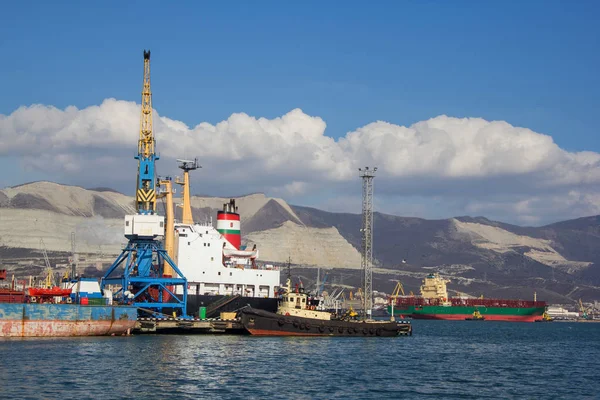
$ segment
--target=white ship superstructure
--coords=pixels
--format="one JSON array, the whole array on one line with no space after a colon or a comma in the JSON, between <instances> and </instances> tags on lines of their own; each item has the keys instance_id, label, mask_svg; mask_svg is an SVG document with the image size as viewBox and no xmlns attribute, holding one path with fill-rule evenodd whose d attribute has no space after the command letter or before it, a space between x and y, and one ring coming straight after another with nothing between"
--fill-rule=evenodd
<instances>
[{"instance_id":1,"label":"white ship superstructure","mask_svg":"<svg viewBox=\"0 0 600 400\"><path fill-rule=\"evenodd\" d=\"M227 240L211 223L193 224L187 224L177 223L175 227L176 233L175 237L177 260L177 265L188 281L188 295L222 295L263 298L272 298L276 297L280 282L280 270L269 264L257 265L258 250L255 248L250 250L238 249Z\"/></svg>"}]
</instances>

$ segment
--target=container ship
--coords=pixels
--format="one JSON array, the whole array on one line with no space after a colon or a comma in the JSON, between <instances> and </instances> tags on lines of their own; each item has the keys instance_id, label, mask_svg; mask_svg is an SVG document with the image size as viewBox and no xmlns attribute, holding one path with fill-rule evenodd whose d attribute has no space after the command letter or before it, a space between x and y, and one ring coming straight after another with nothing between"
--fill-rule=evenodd
<instances>
[{"instance_id":1,"label":"container ship","mask_svg":"<svg viewBox=\"0 0 600 400\"><path fill-rule=\"evenodd\" d=\"M129 333L135 327L137 316L137 308L132 306L112 305L112 293L107 292L105 296L101 294L98 282L94 279L81 278L75 281L66 282L60 287L26 287L24 283L19 288L14 279L8 287L0 287L0 338L15 337L64 337L118 335ZM1 270L0 275L0 280L6 277L6 270Z\"/></svg>"},{"instance_id":2,"label":"container ship","mask_svg":"<svg viewBox=\"0 0 600 400\"><path fill-rule=\"evenodd\" d=\"M441 277L435 272L425 277L420 288L420 296L391 296L389 300L388 313L398 316L409 317L417 319L458 320L472 319L474 315L481 315L485 321L501 321L532 322L541 319L546 309L546 303L542 301L535 301L482 298L448 297L446 285L449 281Z\"/></svg>"}]
</instances>

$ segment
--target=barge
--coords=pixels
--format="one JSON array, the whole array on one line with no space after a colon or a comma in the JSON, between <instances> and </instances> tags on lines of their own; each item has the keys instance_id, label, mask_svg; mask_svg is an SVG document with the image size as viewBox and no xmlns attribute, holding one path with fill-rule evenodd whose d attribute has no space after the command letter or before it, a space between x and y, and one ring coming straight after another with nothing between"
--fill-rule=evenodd
<instances>
[{"instance_id":1,"label":"barge","mask_svg":"<svg viewBox=\"0 0 600 400\"><path fill-rule=\"evenodd\" d=\"M128 334L135 326L137 318L137 308L132 306L111 304L112 299L101 296L98 281L82 278L68 284L68 288L57 287L45 288L27 288L23 285L22 290L17 290L14 282L7 288L0 288L0 338L17 337L63 337L117 335Z\"/></svg>"}]
</instances>

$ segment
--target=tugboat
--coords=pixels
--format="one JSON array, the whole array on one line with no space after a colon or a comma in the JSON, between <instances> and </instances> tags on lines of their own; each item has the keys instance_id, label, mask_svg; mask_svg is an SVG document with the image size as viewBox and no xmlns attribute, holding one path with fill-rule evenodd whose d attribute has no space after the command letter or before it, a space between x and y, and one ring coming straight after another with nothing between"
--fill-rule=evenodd
<instances>
[{"instance_id":1,"label":"tugboat","mask_svg":"<svg viewBox=\"0 0 600 400\"><path fill-rule=\"evenodd\" d=\"M549 316L549 315L546 311L542 314L542 318L541 319L537 319L533 322L551 322L554 320L553 318Z\"/></svg>"},{"instance_id":2,"label":"tugboat","mask_svg":"<svg viewBox=\"0 0 600 400\"><path fill-rule=\"evenodd\" d=\"M465 320L476 321L484 321L485 319L485 317L477 310L475 310L472 315L473 316L467 317L466 316Z\"/></svg>"},{"instance_id":3,"label":"tugboat","mask_svg":"<svg viewBox=\"0 0 600 400\"><path fill-rule=\"evenodd\" d=\"M288 277L282 296L275 313L249 307L240 310L242 326L252 335L261 336L382 336L386 337L403 335L404 336L412 335L412 327L410 322L404 321L400 322L388 321L360 321L356 319L357 314L351 310L339 318L332 317L332 313L317 310L315 305L310 304L308 294L297 288L293 292L291 286L291 279Z\"/></svg>"}]
</instances>

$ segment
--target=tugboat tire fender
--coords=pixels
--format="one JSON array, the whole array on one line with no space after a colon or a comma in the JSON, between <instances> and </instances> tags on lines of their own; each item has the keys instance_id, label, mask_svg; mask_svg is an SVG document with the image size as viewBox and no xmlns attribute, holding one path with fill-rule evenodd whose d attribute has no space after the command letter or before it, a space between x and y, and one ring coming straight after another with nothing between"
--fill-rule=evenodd
<instances>
[{"instance_id":1,"label":"tugboat tire fender","mask_svg":"<svg viewBox=\"0 0 600 400\"><path fill-rule=\"evenodd\" d=\"M381 336L382 332L382 330L383 329L379 328L376 330L376 334L377 336Z\"/></svg>"},{"instance_id":2,"label":"tugboat tire fender","mask_svg":"<svg viewBox=\"0 0 600 400\"><path fill-rule=\"evenodd\" d=\"M311 326L310 323L306 323L306 327L305 325L306 330L310 330Z\"/></svg>"},{"instance_id":3,"label":"tugboat tire fender","mask_svg":"<svg viewBox=\"0 0 600 400\"><path fill-rule=\"evenodd\" d=\"M367 327L363 328L363 333L365 336L368 332L368 329L366 328Z\"/></svg>"},{"instance_id":4,"label":"tugboat tire fender","mask_svg":"<svg viewBox=\"0 0 600 400\"><path fill-rule=\"evenodd\" d=\"M282 318L278 320L278 324L281 326L283 326L285 323L284 319Z\"/></svg>"},{"instance_id":5,"label":"tugboat tire fender","mask_svg":"<svg viewBox=\"0 0 600 400\"><path fill-rule=\"evenodd\" d=\"M338 328L339 333L343 333L344 328L341 326Z\"/></svg>"},{"instance_id":6,"label":"tugboat tire fender","mask_svg":"<svg viewBox=\"0 0 600 400\"><path fill-rule=\"evenodd\" d=\"M300 327L301 330L304 330L306 325L303 323L301 323L299 327Z\"/></svg>"},{"instance_id":7,"label":"tugboat tire fender","mask_svg":"<svg viewBox=\"0 0 600 400\"><path fill-rule=\"evenodd\" d=\"M322 325L318 327L319 332L323 333L325 331L325 327Z\"/></svg>"}]
</instances>

